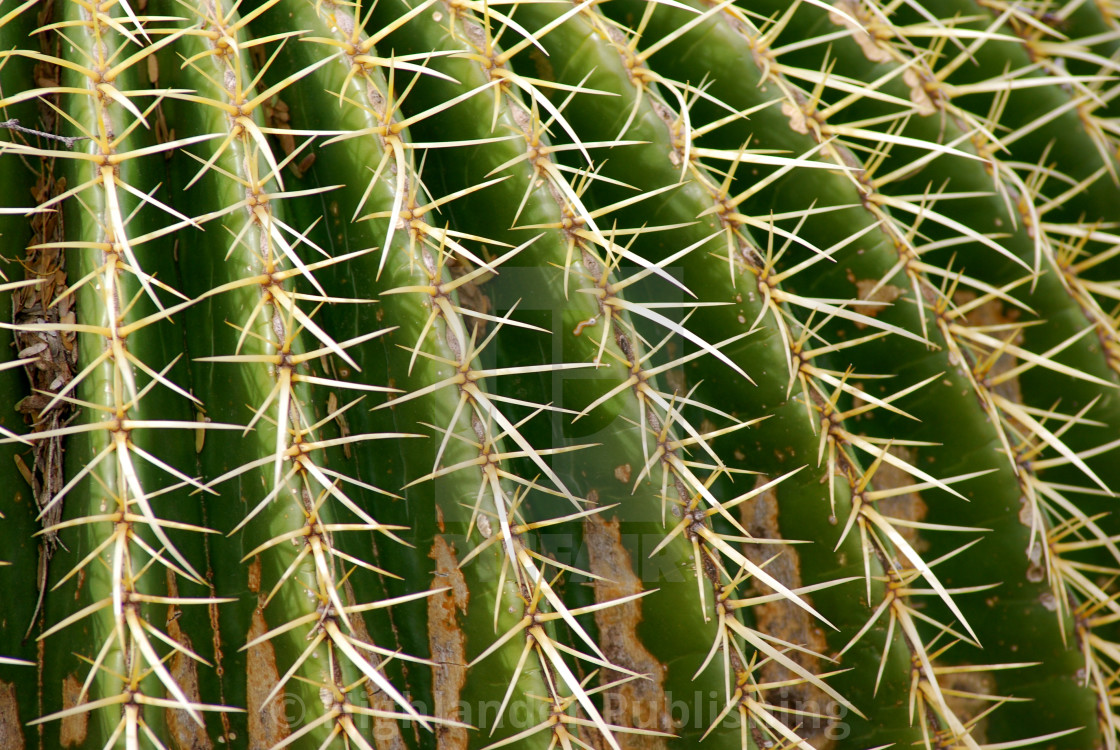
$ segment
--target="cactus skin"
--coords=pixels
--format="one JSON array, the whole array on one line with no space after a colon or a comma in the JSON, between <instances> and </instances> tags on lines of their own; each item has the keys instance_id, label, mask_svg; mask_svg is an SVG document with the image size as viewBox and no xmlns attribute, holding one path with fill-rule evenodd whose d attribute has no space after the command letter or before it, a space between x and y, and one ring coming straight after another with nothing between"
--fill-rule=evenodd
<instances>
[{"instance_id":1,"label":"cactus skin","mask_svg":"<svg viewBox=\"0 0 1120 750\"><path fill-rule=\"evenodd\" d=\"M857 2L488 2L436 0L0 3L0 108L24 127L1 132L0 519L9 540L0 572L0 747L40 747L695 747L1116 747L1120 530L1112 505L1120 488L1120 340L1116 312L1120 209L1115 12L1105 3Z\"/></svg>"}]
</instances>

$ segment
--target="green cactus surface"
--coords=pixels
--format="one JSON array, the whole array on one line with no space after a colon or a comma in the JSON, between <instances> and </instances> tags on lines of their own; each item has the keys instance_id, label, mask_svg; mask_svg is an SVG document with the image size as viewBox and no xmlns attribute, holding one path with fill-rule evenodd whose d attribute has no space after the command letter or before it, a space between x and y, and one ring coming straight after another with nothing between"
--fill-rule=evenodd
<instances>
[{"instance_id":1,"label":"green cactus surface","mask_svg":"<svg viewBox=\"0 0 1120 750\"><path fill-rule=\"evenodd\" d=\"M630 750L669 749L1120 748L1120 36L1120 3L1085 0L0 0L0 540L0 750L285 748Z\"/></svg>"}]
</instances>

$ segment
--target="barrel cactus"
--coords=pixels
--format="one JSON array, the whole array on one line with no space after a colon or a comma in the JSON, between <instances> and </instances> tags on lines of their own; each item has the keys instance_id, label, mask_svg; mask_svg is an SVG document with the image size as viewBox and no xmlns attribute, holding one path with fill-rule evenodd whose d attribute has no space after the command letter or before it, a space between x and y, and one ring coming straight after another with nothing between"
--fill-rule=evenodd
<instances>
[{"instance_id":1,"label":"barrel cactus","mask_svg":"<svg viewBox=\"0 0 1120 750\"><path fill-rule=\"evenodd\" d=\"M0 6L0 273L0 559L0 746L7 748L423 747L634 748L1117 747L1120 682L1120 521L1112 506L1120 486L1120 118L1120 11L1107 2L568 0L4 1Z\"/></svg>"}]
</instances>

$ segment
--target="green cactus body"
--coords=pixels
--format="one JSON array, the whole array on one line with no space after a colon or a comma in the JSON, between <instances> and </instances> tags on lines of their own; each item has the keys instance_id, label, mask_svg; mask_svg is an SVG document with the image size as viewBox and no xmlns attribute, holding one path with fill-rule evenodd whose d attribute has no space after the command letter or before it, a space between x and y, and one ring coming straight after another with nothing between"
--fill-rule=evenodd
<instances>
[{"instance_id":1,"label":"green cactus body","mask_svg":"<svg viewBox=\"0 0 1120 750\"><path fill-rule=\"evenodd\" d=\"M459 748L1114 747L1120 533L1112 508L1120 483L1116 296L1118 21L1106 3L873 2L487 2L439 0L87 3L0 3L1 202L0 207L0 520L9 538L0 569L0 745L6 748Z\"/></svg>"},{"instance_id":2,"label":"green cactus body","mask_svg":"<svg viewBox=\"0 0 1120 750\"><path fill-rule=\"evenodd\" d=\"M921 421L912 435L928 439L936 431L958 431L961 436L938 447L918 449L922 469L944 465L938 476L977 476L956 488L972 501L962 507L950 496L934 504L935 491L924 495L930 504L929 519L964 526L993 528L1002 523L997 534L1022 550L1031 546L1031 528L1006 510L1019 504L1021 485L1037 481L1025 468L1017 473L998 450L1001 439L972 395L975 381L959 371L946 339L953 340L962 326L951 319L927 320L913 307L908 289L920 292L931 285L913 251L898 253L908 242L875 208L875 199L862 199L851 181L838 174L830 190L825 184L828 178L803 171L784 180L790 187L777 200L764 195L753 199L757 211L839 205L838 209L811 215L798 225L799 237L821 248L841 248L833 254L841 273L828 269L797 286L824 297L851 294L856 284L890 290L895 304L875 317L915 333L929 333L931 351L897 335L852 348L847 356L859 372L875 372L883 361L907 362L879 393L884 396L930 377L934 380L923 390L894 404ZM1095 711L1091 694L1071 682L1053 681L1078 669L1077 659L1063 662L1064 641L1060 623L1049 617L1038 621L1038 628L1023 628L1022 600L1050 597L1049 585L1036 581L1014 594L988 596L984 627L992 627L999 645L992 645L993 635L977 630L986 660L1013 661L1021 646L1006 636L1016 622L1038 644L1045 638L1054 650L1044 664L1054 671L1031 685L1028 677L1013 672L993 673L998 684L1003 679L1018 694L1045 694L1049 705L1059 705L1055 685L1068 686L1067 701L1050 715L1055 730L1075 712L1091 720ZM672 55L677 69L725 81L725 103L742 110L764 105L789 87L779 81L760 94L760 87L742 75L750 37L729 23L712 20L690 32L663 54ZM958 586L985 585L992 575L1005 580L1011 573L995 574L996 564L969 565L969 551L946 565L945 579ZM775 106L754 113L751 118L774 121L766 131L795 153L804 153L818 144L788 127L780 130L789 110ZM662 20L655 13L647 29L666 34L688 22L689 14L680 13ZM1033 575L1031 561L1019 555L1000 556L1000 564L1018 566L1017 579ZM736 48L735 37L742 36L736 67L711 51ZM833 154L838 164L851 164L855 158L839 151L835 144L825 144L822 151ZM926 541L947 552L960 544L947 535ZM723 34L722 44L700 44L697 40ZM852 226L868 226L867 230L852 243ZM899 417L881 412L873 422ZM749 129L739 128L743 141L751 135ZM947 659L961 659L961 654L949 652ZM693 125L701 129L705 123L694 118Z\"/></svg>"}]
</instances>

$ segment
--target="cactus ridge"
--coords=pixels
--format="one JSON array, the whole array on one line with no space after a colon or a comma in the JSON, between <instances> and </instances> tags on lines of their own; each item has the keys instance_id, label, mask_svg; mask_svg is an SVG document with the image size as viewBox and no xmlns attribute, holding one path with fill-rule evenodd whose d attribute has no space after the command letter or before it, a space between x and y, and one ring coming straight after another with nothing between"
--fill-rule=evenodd
<instances>
[{"instance_id":1,"label":"cactus ridge","mask_svg":"<svg viewBox=\"0 0 1120 750\"><path fill-rule=\"evenodd\" d=\"M0 575L12 607L0 621L0 743L7 747L692 747L1111 747L1116 747L1120 534L1111 505L1120 486L1120 335L1117 328L1118 16L1109 3L934 0L915 2L332 0L27 2L0 6L0 107L3 111L0 282L0 369L0 513L12 543Z\"/></svg>"}]
</instances>

